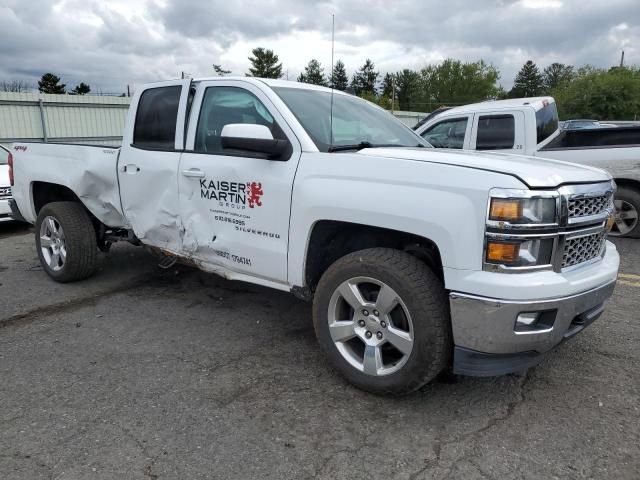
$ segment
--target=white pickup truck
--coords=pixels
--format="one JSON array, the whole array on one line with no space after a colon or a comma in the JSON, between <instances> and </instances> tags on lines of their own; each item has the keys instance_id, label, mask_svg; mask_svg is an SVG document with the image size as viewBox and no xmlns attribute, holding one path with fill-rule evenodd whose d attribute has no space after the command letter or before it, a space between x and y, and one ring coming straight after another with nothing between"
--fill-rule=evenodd
<instances>
[{"instance_id":1,"label":"white pickup truck","mask_svg":"<svg viewBox=\"0 0 640 480\"><path fill-rule=\"evenodd\" d=\"M437 148L491 151L542 157L566 161L602 168L611 174L618 187L615 200L616 214L612 234L640 238L640 126L629 126L593 129L560 130L555 100L551 97L537 97L485 102L447 109L431 117L416 128L416 132ZM521 161L529 162L528 158Z\"/></svg>"},{"instance_id":2,"label":"white pickup truck","mask_svg":"<svg viewBox=\"0 0 640 480\"><path fill-rule=\"evenodd\" d=\"M14 143L10 162L15 179L13 215L35 224L35 246L45 272L59 282L79 280L95 272L97 251L120 239L143 245L161 255L164 263L180 261L222 276L284 290L313 302L313 320L317 337L331 364L356 386L373 392L395 394L414 391L451 365L458 374L495 375L525 369L539 362L543 355L596 319L614 288L620 259L614 245L606 240L612 222L614 183L605 171L567 163L533 158L516 162L504 155L437 151L385 111L357 97L306 84L251 78L221 78L162 82L144 86L133 96L122 148Z\"/></svg>"}]
</instances>

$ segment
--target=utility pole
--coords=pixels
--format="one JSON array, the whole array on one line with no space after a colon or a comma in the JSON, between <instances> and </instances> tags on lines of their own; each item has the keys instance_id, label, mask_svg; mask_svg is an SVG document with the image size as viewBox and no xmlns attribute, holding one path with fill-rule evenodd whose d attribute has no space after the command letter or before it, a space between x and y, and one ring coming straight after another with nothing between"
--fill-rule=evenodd
<instances>
[{"instance_id":1,"label":"utility pole","mask_svg":"<svg viewBox=\"0 0 640 480\"><path fill-rule=\"evenodd\" d=\"M620 64L620 68L623 68L624 66L624 50L622 50Z\"/></svg>"},{"instance_id":2,"label":"utility pole","mask_svg":"<svg viewBox=\"0 0 640 480\"><path fill-rule=\"evenodd\" d=\"M395 74L392 78L392 105L391 112L393 115L395 108Z\"/></svg>"}]
</instances>

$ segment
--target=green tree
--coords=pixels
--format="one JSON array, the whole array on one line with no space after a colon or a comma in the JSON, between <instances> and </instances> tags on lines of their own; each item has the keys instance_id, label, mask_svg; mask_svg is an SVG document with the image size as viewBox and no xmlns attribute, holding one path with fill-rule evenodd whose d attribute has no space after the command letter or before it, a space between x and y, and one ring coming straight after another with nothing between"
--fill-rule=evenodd
<instances>
[{"instance_id":1,"label":"green tree","mask_svg":"<svg viewBox=\"0 0 640 480\"><path fill-rule=\"evenodd\" d=\"M357 95L359 96L364 92L372 93L377 96L376 84L379 73L375 71L375 65L370 59L366 59L365 64L353 75L351 85Z\"/></svg>"},{"instance_id":2,"label":"green tree","mask_svg":"<svg viewBox=\"0 0 640 480\"><path fill-rule=\"evenodd\" d=\"M415 110L420 110L420 106L418 104L420 103L421 87L420 75L418 72L408 69L404 69L396 74L396 97L399 109L408 111Z\"/></svg>"},{"instance_id":3,"label":"green tree","mask_svg":"<svg viewBox=\"0 0 640 480\"><path fill-rule=\"evenodd\" d=\"M592 118L600 120L635 120L640 118L640 67L624 68L616 67L607 71L587 66L579 69L576 76L572 81L562 84L551 92L557 102L560 115L562 119L573 118Z\"/></svg>"},{"instance_id":4,"label":"green tree","mask_svg":"<svg viewBox=\"0 0 640 480\"><path fill-rule=\"evenodd\" d=\"M39 92L43 93L58 94L63 94L66 92L65 88L67 84L59 84L61 78L51 73L44 73L38 83L38 88Z\"/></svg>"},{"instance_id":5,"label":"green tree","mask_svg":"<svg viewBox=\"0 0 640 480\"><path fill-rule=\"evenodd\" d=\"M533 61L528 60L523 66L516 76L515 78L513 87L510 92L510 96L513 98L524 97L533 97L541 95L544 90L544 79L537 66Z\"/></svg>"},{"instance_id":6,"label":"green tree","mask_svg":"<svg viewBox=\"0 0 640 480\"><path fill-rule=\"evenodd\" d=\"M219 76L223 76L228 75L232 71L223 69L222 65L220 64L213 64L212 67L215 73Z\"/></svg>"},{"instance_id":7,"label":"green tree","mask_svg":"<svg viewBox=\"0 0 640 480\"><path fill-rule=\"evenodd\" d=\"M393 98L394 94L395 82L395 75L390 73L386 73L382 81L382 96L389 98Z\"/></svg>"},{"instance_id":8,"label":"green tree","mask_svg":"<svg viewBox=\"0 0 640 480\"><path fill-rule=\"evenodd\" d=\"M359 97L378 105L379 106L388 110L390 110L392 104L391 99L382 95L378 95L372 92L368 91L362 91L359 96Z\"/></svg>"},{"instance_id":9,"label":"green tree","mask_svg":"<svg viewBox=\"0 0 640 480\"><path fill-rule=\"evenodd\" d=\"M74 88L71 92L72 93L78 95L83 95L88 94L91 90L90 86L89 85L82 82Z\"/></svg>"},{"instance_id":10,"label":"green tree","mask_svg":"<svg viewBox=\"0 0 640 480\"><path fill-rule=\"evenodd\" d=\"M252 50L252 56L248 58L252 65L249 69L249 73L245 74L248 76L266 78L272 78L276 79L282 77L282 63L279 63L279 57L272 50L259 47Z\"/></svg>"},{"instance_id":11,"label":"green tree","mask_svg":"<svg viewBox=\"0 0 640 480\"><path fill-rule=\"evenodd\" d=\"M499 90L496 84L500 77L499 72L496 67L481 60L474 62L464 63L458 60L447 59L438 65L428 65L420 71L420 95L419 101L423 109L430 110L441 105L454 105L471 103L494 98Z\"/></svg>"},{"instance_id":12,"label":"green tree","mask_svg":"<svg viewBox=\"0 0 640 480\"><path fill-rule=\"evenodd\" d=\"M335 64L333 68L332 76L331 80L333 84L333 88L343 91L347 89L349 81L346 71L345 64L339 59Z\"/></svg>"},{"instance_id":13,"label":"green tree","mask_svg":"<svg viewBox=\"0 0 640 480\"><path fill-rule=\"evenodd\" d=\"M548 92L558 87L562 84L571 81L575 75L573 66L555 62L544 69L543 73L544 89Z\"/></svg>"},{"instance_id":14,"label":"green tree","mask_svg":"<svg viewBox=\"0 0 640 480\"><path fill-rule=\"evenodd\" d=\"M327 80L324 74L324 70L321 66L320 62L316 59L312 59L305 68L305 71L301 73L297 80L299 82L325 86L327 85Z\"/></svg>"}]
</instances>

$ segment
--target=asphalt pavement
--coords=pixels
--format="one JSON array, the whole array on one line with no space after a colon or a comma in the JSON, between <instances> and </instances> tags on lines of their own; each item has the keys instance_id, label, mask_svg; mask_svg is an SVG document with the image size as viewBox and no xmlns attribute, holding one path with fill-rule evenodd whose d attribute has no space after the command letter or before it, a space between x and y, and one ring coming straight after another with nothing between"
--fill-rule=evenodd
<instances>
[{"instance_id":1,"label":"asphalt pavement","mask_svg":"<svg viewBox=\"0 0 640 480\"><path fill-rule=\"evenodd\" d=\"M156 259L141 248L119 244L101 258L100 271L88 281L66 285L55 284L40 270L32 235L25 227L0 223L0 477L4 479L438 479L640 478L640 240L616 240L623 259L620 281L604 315L587 330L548 355L542 365L520 374L482 379L445 375L412 396L394 399L377 397L354 389L328 368L317 347L312 327L310 306L285 293L221 279L186 267L159 270Z\"/></svg>"}]
</instances>

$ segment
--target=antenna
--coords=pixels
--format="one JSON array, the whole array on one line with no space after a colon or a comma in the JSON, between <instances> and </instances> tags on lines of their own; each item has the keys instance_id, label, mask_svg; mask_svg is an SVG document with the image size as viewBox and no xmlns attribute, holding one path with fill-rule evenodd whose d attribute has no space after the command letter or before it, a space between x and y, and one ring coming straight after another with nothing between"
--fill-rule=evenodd
<instances>
[{"instance_id":1,"label":"antenna","mask_svg":"<svg viewBox=\"0 0 640 480\"><path fill-rule=\"evenodd\" d=\"M331 58L331 89L330 112L330 145L333 146L333 108L334 86L334 47L335 25L335 14L332 14L332 35Z\"/></svg>"}]
</instances>

